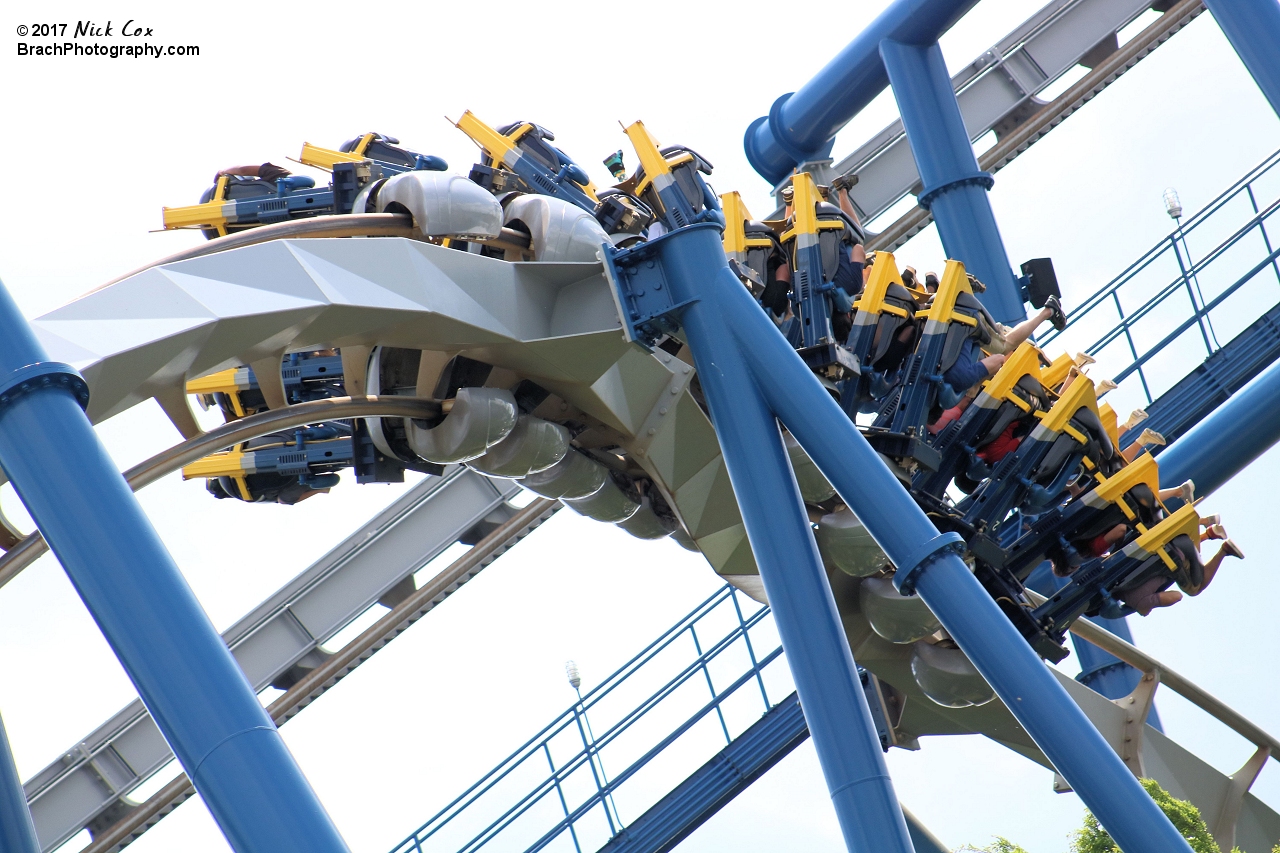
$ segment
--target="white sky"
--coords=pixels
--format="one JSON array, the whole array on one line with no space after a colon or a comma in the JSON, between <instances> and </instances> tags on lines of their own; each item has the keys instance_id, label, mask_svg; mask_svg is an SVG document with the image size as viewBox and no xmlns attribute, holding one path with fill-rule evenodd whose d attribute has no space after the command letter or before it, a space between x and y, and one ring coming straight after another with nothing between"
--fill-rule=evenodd
<instances>
[{"instance_id":1,"label":"white sky","mask_svg":"<svg viewBox=\"0 0 1280 853\"><path fill-rule=\"evenodd\" d=\"M185 5L135 1L125 9L55 1L6 17L11 46L17 24L139 19L161 44L199 44L195 59L17 58L13 45L4 54L6 132L0 140L8 201L0 212L0 276L28 315L40 314L113 277L201 239L190 234L155 234L161 206L193 203L218 167L295 157L303 140L329 146L368 130L384 131L464 172L475 159L472 143L442 119L470 108L493 125L520 118L543 123L599 183L607 176L599 160L625 144L616 121L641 118L663 142L691 144L714 163L717 190L740 189L757 214L768 211L767 188L745 162L742 132L780 94L803 83L887 4L883 2L752 4L690 2L658 12L597 4L256 4ZM576 658L590 687L719 585L703 561L669 543L641 543L611 528L563 513L281 730L354 851L382 853L569 703L562 662ZM1193 212L1280 145L1278 122L1207 13L998 175L991 196L1012 261L1052 256L1070 308L1168 232L1160 191L1172 184ZM46 557L0 592L0 702L22 776L27 779L134 697L133 690L55 562ZM171 478L144 491L140 498L217 627L225 628L400 493L400 487L344 486L295 508L210 500L201 485ZM1210 593L1132 625L1139 644L1270 731L1280 730L1274 669L1267 659L1278 581L1270 534L1274 452L1208 501L1250 558L1227 566ZM981 738L929 738L920 752L891 751L888 759L901 799L952 846L1006 834L1036 853L1061 852L1083 809L1074 795L1054 795L1050 773ZM682 851L842 850L812 746L807 743L680 846ZM1165 690L1158 701L1167 731L1227 773L1241 765L1252 747ZM942 43L952 69L961 67L1019 23L1033 4L985 0ZM98 430L122 468L179 439L150 404L106 422ZM191 801L136 843L136 851L225 851L225 843L198 801ZM843 155L894 117L886 95L842 133L835 152ZM932 227L897 254L918 269L941 264L941 250ZM1280 809L1280 773L1272 763L1253 790Z\"/></svg>"}]
</instances>

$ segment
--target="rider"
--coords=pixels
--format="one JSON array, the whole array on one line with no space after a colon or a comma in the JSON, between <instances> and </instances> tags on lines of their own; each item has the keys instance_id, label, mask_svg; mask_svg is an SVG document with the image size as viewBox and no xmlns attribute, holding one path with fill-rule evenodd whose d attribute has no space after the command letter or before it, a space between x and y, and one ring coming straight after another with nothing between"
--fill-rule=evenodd
<instances>
[{"instance_id":1,"label":"rider","mask_svg":"<svg viewBox=\"0 0 1280 853\"><path fill-rule=\"evenodd\" d=\"M235 166L220 170L216 174L215 179L225 176L254 177L267 181L273 182L283 177L291 175L290 171L274 164L268 162L258 165L247 165Z\"/></svg>"},{"instance_id":2,"label":"rider","mask_svg":"<svg viewBox=\"0 0 1280 853\"><path fill-rule=\"evenodd\" d=\"M1216 554L1206 563L1202 563L1198 550L1198 543L1192 542L1191 537L1183 533L1172 540L1171 555L1178 567L1173 578L1182 591L1166 589L1170 582L1170 575L1162 572L1144 582L1132 590L1120 592L1120 597L1124 604L1141 615L1146 617L1153 609L1174 605L1183 598L1182 592L1192 596L1199 595L1209 584L1217 572L1224 557L1228 556L1243 559L1243 552L1230 538L1226 539ZM1204 538L1217 538L1213 535ZM1211 529L1210 534L1218 532Z\"/></svg>"}]
</instances>

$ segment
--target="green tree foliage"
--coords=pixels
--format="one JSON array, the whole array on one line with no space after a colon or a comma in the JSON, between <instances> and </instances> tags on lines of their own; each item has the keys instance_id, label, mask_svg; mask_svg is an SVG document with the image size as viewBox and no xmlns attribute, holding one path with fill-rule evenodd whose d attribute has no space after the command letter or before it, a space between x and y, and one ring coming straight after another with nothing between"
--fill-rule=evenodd
<instances>
[{"instance_id":1,"label":"green tree foliage","mask_svg":"<svg viewBox=\"0 0 1280 853\"><path fill-rule=\"evenodd\" d=\"M1152 779L1142 779L1141 783L1147 792L1188 842L1195 853L1222 853L1220 847L1212 837L1198 808L1188 801L1176 799ZM1083 827L1075 833L1071 844L1070 853L1124 853L1090 812L1086 812ZM980 848L967 845L959 849L954 853L1028 853L1025 849L1002 837L997 837L993 844ZM1273 848L1272 853L1280 853L1280 843ZM1232 853L1242 853L1238 848L1233 848Z\"/></svg>"},{"instance_id":2,"label":"green tree foliage","mask_svg":"<svg viewBox=\"0 0 1280 853\"><path fill-rule=\"evenodd\" d=\"M1011 842L1007 839L1003 837L997 837L993 844L986 847L980 848L967 845L957 850L956 853L1029 853L1024 848Z\"/></svg>"},{"instance_id":3,"label":"green tree foliage","mask_svg":"<svg viewBox=\"0 0 1280 853\"><path fill-rule=\"evenodd\" d=\"M1197 807L1188 801L1176 799L1152 779L1144 779L1140 781L1148 793L1188 842L1195 853L1222 853L1212 837ZM1084 825L1076 834L1071 847L1072 853L1121 853L1120 849L1091 812L1086 812Z\"/></svg>"}]
</instances>

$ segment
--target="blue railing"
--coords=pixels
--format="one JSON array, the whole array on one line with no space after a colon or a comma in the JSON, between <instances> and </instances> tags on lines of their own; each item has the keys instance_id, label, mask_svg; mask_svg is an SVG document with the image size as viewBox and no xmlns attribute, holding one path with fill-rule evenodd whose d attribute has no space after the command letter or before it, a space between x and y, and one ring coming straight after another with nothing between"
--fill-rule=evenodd
<instances>
[{"instance_id":1,"label":"blue railing","mask_svg":"<svg viewBox=\"0 0 1280 853\"><path fill-rule=\"evenodd\" d=\"M1136 373L1139 383L1126 383L1117 394L1133 405L1147 405L1280 300L1280 249L1267 228L1280 206L1280 150L1269 157L1144 254L1126 270L1072 310L1067 329L1044 336L1042 344L1073 352L1083 351L1098 360L1092 375L1120 382Z\"/></svg>"},{"instance_id":2,"label":"blue railing","mask_svg":"<svg viewBox=\"0 0 1280 853\"><path fill-rule=\"evenodd\" d=\"M624 816L636 818L772 707L770 693L783 698L794 690L768 609L726 585L572 706L393 849L393 853L570 850L580 853L595 851L624 828Z\"/></svg>"}]
</instances>

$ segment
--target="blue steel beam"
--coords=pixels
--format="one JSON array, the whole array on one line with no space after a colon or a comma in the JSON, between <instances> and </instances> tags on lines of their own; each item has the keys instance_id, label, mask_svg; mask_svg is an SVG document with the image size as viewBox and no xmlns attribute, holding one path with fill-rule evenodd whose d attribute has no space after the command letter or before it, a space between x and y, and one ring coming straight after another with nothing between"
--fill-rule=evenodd
<instances>
[{"instance_id":1,"label":"blue steel beam","mask_svg":"<svg viewBox=\"0 0 1280 853\"><path fill-rule=\"evenodd\" d=\"M809 721L828 786L850 851L895 851L912 849L849 652L774 417L790 430L896 566L895 581L905 594L916 590L1048 758L1128 853L1189 853L1189 846L967 568L957 551L959 536L941 535L729 269L714 224L684 227L632 251L635 265L657 260L671 310L678 306L745 525ZM620 304L630 305L645 292L631 293L624 275L620 280Z\"/></svg>"},{"instance_id":2,"label":"blue steel beam","mask_svg":"<svg viewBox=\"0 0 1280 853\"><path fill-rule=\"evenodd\" d=\"M810 736L797 694L792 693L731 742L726 747L600 848L599 853L663 853L670 850Z\"/></svg>"},{"instance_id":3,"label":"blue steel beam","mask_svg":"<svg viewBox=\"0 0 1280 853\"><path fill-rule=\"evenodd\" d=\"M1280 357L1280 304L1277 304L1234 338L1206 358L1206 360L1145 408L1149 416L1142 426L1157 431L1173 444ZM1125 446L1136 440L1139 430L1126 433Z\"/></svg>"},{"instance_id":4,"label":"blue steel beam","mask_svg":"<svg viewBox=\"0 0 1280 853\"><path fill-rule=\"evenodd\" d=\"M890 83L879 53L879 44L886 39L923 46L934 42L974 6L977 0L896 0L797 92L785 94L773 103L768 117L759 118L750 125L743 140L747 155L754 169L773 184L779 183L799 164L825 155L836 133Z\"/></svg>"},{"instance_id":5,"label":"blue steel beam","mask_svg":"<svg viewBox=\"0 0 1280 853\"><path fill-rule=\"evenodd\" d=\"M724 311L726 290L747 300L754 317L770 325L765 343L779 343L807 380L822 387L729 270L716 224L686 226L643 245L644 254L659 261L675 302L687 304L682 319L727 468L809 726L849 853L909 853L913 850L860 681L774 415L744 359L741 344L724 331L733 327Z\"/></svg>"},{"instance_id":6,"label":"blue steel beam","mask_svg":"<svg viewBox=\"0 0 1280 853\"><path fill-rule=\"evenodd\" d=\"M1190 479L1195 482L1197 496L1210 494L1250 464L1280 440L1280 362L1276 362L1162 452L1158 458L1162 487L1170 487Z\"/></svg>"},{"instance_id":7,"label":"blue steel beam","mask_svg":"<svg viewBox=\"0 0 1280 853\"><path fill-rule=\"evenodd\" d=\"M1011 268L987 193L994 181L991 175L979 169L940 48L937 44L921 46L885 39L879 47L922 183L917 203L931 211L948 258L958 259L988 287L979 297L1000 322L1014 324L1026 318L1019 286Z\"/></svg>"},{"instance_id":8,"label":"blue steel beam","mask_svg":"<svg viewBox=\"0 0 1280 853\"><path fill-rule=\"evenodd\" d=\"M0 463L233 849L241 853L347 853L346 846L274 726L98 438L81 408L87 397L82 380L68 366L51 363L5 288L0 284Z\"/></svg>"},{"instance_id":9,"label":"blue steel beam","mask_svg":"<svg viewBox=\"0 0 1280 853\"><path fill-rule=\"evenodd\" d=\"M0 853L41 853L20 778L17 771L9 741L2 720L0 720Z\"/></svg>"},{"instance_id":10,"label":"blue steel beam","mask_svg":"<svg viewBox=\"0 0 1280 853\"><path fill-rule=\"evenodd\" d=\"M1275 0L1203 0L1206 6L1276 113L1280 114L1280 52L1280 4Z\"/></svg>"},{"instance_id":11,"label":"blue steel beam","mask_svg":"<svg viewBox=\"0 0 1280 853\"><path fill-rule=\"evenodd\" d=\"M810 736L797 694L792 693L736 738L721 751L605 844L597 853L667 853ZM904 816L915 853L949 853L905 807Z\"/></svg>"},{"instance_id":12,"label":"blue steel beam","mask_svg":"<svg viewBox=\"0 0 1280 853\"><path fill-rule=\"evenodd\" d=\"M1018 281L1012 270L987 194L994 179L978 167L950 78L936 40L975 4L969 0L897 0L798 92L779 97L767 118L758 119L749 127L744 142L749 160L758 171L776 185L798 164L825 155L836 132L888 84L892 85L923 187L918 202L932 213L948 256L960 260L989 288L980 298L998 321L1013 324L1026 318Z\"/></svg>"}]
</instances>

